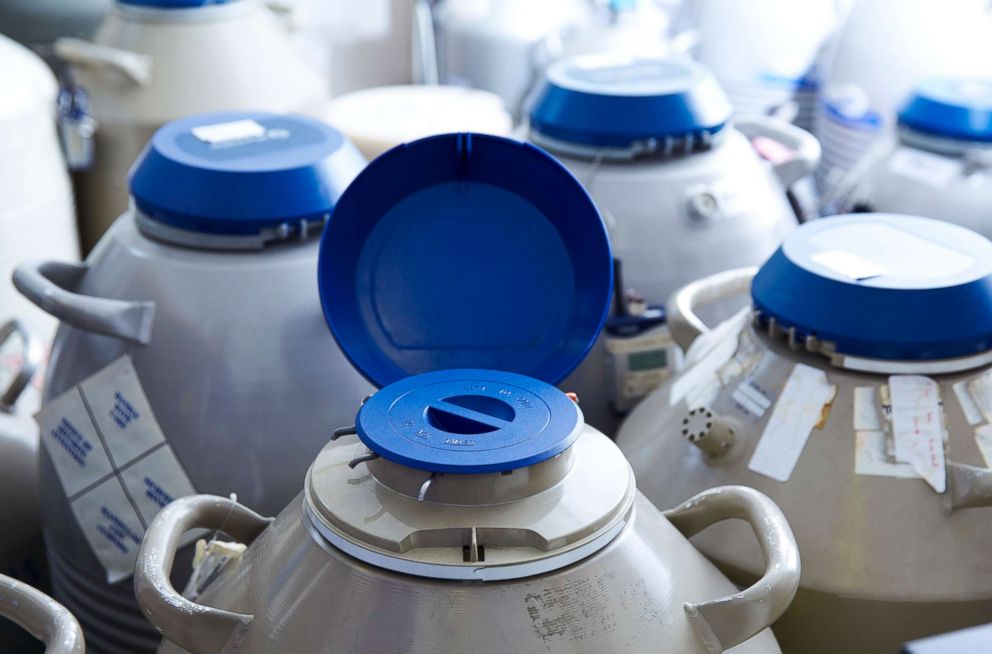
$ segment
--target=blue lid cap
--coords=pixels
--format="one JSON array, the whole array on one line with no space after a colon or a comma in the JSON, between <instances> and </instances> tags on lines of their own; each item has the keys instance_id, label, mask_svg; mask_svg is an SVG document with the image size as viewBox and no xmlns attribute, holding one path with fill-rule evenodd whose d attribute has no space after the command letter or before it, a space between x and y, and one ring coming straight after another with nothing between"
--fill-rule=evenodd
<instances>
[{"instance_id":1,"label":"blue lid cap","mask_svg":"<svg viewBox=\"0 0 992 654\"><path fill-rule=\"evenodd\" d=\"M576 404L552 385L521 375L490 370L455 369L416 375L388 385L368 399L357 414L356 428L360 439L370 450L392 461L414 468L451 473L482 473L512 470L536 464L557 455L574 443L581 433L583 420Z\"/></svg>"},{"instance_id":2,"label":"blue lid cap","mask_svg":"<svg viewBox=\"0 0 992 654\"><path fill-rule=\"evenodd\" d=\"M132 168L129 181L136 208L150 220L180 230L213 235L236 236L258 235L261 231L326 219L346 187L365 165L365 160L344 136L325 124L306 117L253 112L229 112L198 115L170 122L158 130Z\"/></svg>"},{"instance_id":3,"label":"blue lid cap","mask_svg":"<svg viewBox=\"0 0 992 654\"><path fill-rule=\"evenodd\" d=\"M823 219L805 224L793 231L757 274L752 283L752 299L763 320L774 318L784 328L794 327L800 342L810 335L835 344L838 353L877 359L915 361L969 356L992 349L992 242L969 230L943 221L891 214L862 214Z\"/></svg>"},{"instance_id":4,"label":"blue lid cap","mask_svg":"<svg viewBox=\"0 0 992 654\"><path fill-rule=\"evenodd\" d=\"M540 134L565 142L596 146L623 147L650 139L697 137L703 139L721 130L732 118L731 104L711 73L700 65L686 61L671 59L634 58L614 55L590 55L564 59L550 66L530 114L530 127Z\"/></svg>"},{"instance_id":5,"label":"blue lid cap","mask_svg":"<svg viewBox=\"0 0 992 654\"><path fill-rule=\"evenodd\" d=\"M982 142L992 142L992 79L944 79L926 82L918 86L900 111L899 120L901 124L916 131L954 139Z\"/></svg>"},{"instance_id":6,"label":"blue lid cap","mask_svg":"<svg viewBox=\"0 0 992 654\"><path fill-rule=\"evenodd\" d=\"M606 229L593 202L580 184L557 160L535 146L505 138L476 134L448 134L424 139L396 147L375 159L344 192L322 237L318 266L320 296L326 320L343 352L368 379L381 387L413 374L442 369L482 368L517 372L552 383L560 381L583 359L601 330L609 307L612 279L611 254Z\"/></svg>"},{"instance_id":7,"label":"blue lid cap","mask_svg":"<svg viewBox=\"0 0 992 654\"><path fill-rule=\"evenodd\" d=\"M229 4L239 0L118 0L119 4L164 9L185 9L196 8L215 5Z\"/></svg>"}]
</instances>

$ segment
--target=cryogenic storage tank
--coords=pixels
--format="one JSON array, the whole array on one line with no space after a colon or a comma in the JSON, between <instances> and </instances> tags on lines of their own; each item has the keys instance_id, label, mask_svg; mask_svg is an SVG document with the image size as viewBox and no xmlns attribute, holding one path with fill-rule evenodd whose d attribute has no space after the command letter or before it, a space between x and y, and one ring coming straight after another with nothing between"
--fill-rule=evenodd
<instances>
[{"instance_id":1,"label":"cryogenic storage tank","mask_svg":"<svg viewBox=\"0 0 992 654\"><path fill-rule=\"evenodd\" d=\"M844 211L871 211L903 213L947 220L992 237L992 80L963 79L945 80L927 82L918 87L900 111L898 133L870 154L841 182L831 203Z\"/></svg>"},{"instance_id":2,"label":"cryogenic storage tank","mask_svg":"<svg viewBox=\"0 0 992 654\"><path fill-rule=\"evenodd\" d=\"M580 186L556 161L529 145L483 135L445 135L407 144L375 159L345 192L323 237L318 268L321 302L335 339L363 374L383 388L362 404L353 423L318 454L297 498L273 521L221 496L184 497L161 512L147 535L136 570L135 587L144 611L167 638L160 651L310 654L323 651L439 653L690 652L770 652L779 651L766 627L789 602L798 578L798 553L781 513L760 494L741 488L715 489L662 514L638 495L629 465L608 438L585 425L578 404L551 385L576 365L597 335L610 296L610 251L600 216ZM749 522L769 560L763 582L740 592L715 571L685 537L732 516ZM207 545L185 598L168 581L176 544L189 527L217 528L222 523L231 536L249 547ZM531 370L536 378L507 370ZM218 566L226 551L231 564Z\"/></svg>"},{"instance_id":3,"label":"cryogenic storage tank","mask_svg":"<svg viewBox=\"0 0 992 654\"><path fill-rule=\"evenodd\" d=\"M322 123L300 117L241 112L204 115L175 121L158 130L131 174L133 208L118 219L84 264L51 261L21 265L13 278L20 292L62 321L48 370L45 403L41 416L43 452L41 472L42 515L56 597L71 609L84 626L91 651L153 651L158 638L137 609L129 576L141 534L159 504L191 490L236 494L265 510L276 510L297 492L300 479L334 423L350 419L356 403L371 390L325 335L316 290L317 238L343 189L364 165L364 159L341 134ZM145 506L135 497L156 500Z\"/></svg>"},{"instance_id":4,"label":"cryogenic storage tank","mask_svg":"<svg viewBox=\"0 0 992 654\"><path fill-rule=\"evenodd\" d=\"M825 59L820 101L815 118L815 132L823 145L823 164L816 174L821 191L828 192L851 169L879 138L891 134L896 126L896 111L916 84L933 77L992 76L992 28L988 3L983 0L959 0L953 3L934 0L860 0L851 9Z\"/></svg>"},{"instance_id":5,"label":"cryogenic storage tank","mask_svg":"<svg viewBox=\"0 0 992 654\"><path fill-rule=\"evenodd\" d=\"M643 492L658 505L722 484L744 484L770 495L787 514L803 553L802 583L795 603L777 624L775 631L785 650L810 653L898 651L905 641L987 621L992 609L992 565L985 545L991 537L992 456L992 243L969 230L942 221L898 215L867 214L823 219L797 228L757 273L751 286L752 308L698 338L690 349L691 366L642 402L622 427L617 441L631 461ZM673 328L684 343L705 328L692 311L700 298L718 296L734 282L749 280L753 270L704 280L678 292L669 306ZM763 571L761 560L730 544L742 534L718 528L697 538L700 548L738 583L746 583Z\"/></svg>"},{"instance_id":6,"label":"cryogenic storage tank","mask_svg":"<svg viewBox=\"0 0 992 654\"><path fill-rule=\"evenodd\" d=\"M651 306L664 302L676 288L696 278L729 267L757 264L769 255L797 222L785 193L787 186L811 173L818 161L819 145L809 133L772 118L759 118L731 123L731 106L711 74L699 65L684 61L600 55L561 60L551 66L530 114L528 139L557 156L587 188L607 221L615 256L623 263L623 283L639 292ZM614 409L625 410L673 371L677 356L673 342L654 332L646 338L641 346L629 338L607 339L599 348L616 350L606 364L602 350L594 352L579 370L578 377L611 384ZM612 435L619 419L602 394L602 406L583 405L589 423ZM781 156L774 166L757 154L754 145L766 147L771 143ZM659 348L670 351L667 355L646 356Z\"/></svg>"},{"instance_id":7,"label":"cryogenic storage tank","mask_svg":"<svg viewBox=\"0 0 992 654\"><path fill-rule=\"evenodd\" d=\"M56 54L72 65L74 82L88 93L93 118L97 121L92 164L78 176L83 246L90 250L110 224L128 205L127 172L156 129L171 120L198 113L232 110L319 113L328 96L324 80L303 61L277 17L259 0L119 0L103 21L91 42L61 38L55 45Z\"/></svg>"}]
</instances>

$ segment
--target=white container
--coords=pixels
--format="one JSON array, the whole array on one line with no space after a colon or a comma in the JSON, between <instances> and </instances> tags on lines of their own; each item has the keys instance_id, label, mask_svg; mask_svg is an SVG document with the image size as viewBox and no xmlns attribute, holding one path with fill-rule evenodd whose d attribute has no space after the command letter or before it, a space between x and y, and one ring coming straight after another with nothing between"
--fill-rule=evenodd
<instances>
[{"instance_id":1,"label":"white container","mask_svg":"<svg viewBox=\"0 0 992 654\"><path fill-rule=\"evenodd\" d=\"M16 316L30 332L48 342L54 334L56 322L17 294L8 281L17 263L26 258L54 257L70 261L79 259L79 251L71 187L56 132L56 107L58 86L54 76L42 60L25 48L0 35L0 82L5 88L0 104L0 248L0 322Z\"/></svg>"},{"instance_id":2,"label":"white container","mask_svg":"<svg viewBox=\"0 0 992 654\"><path fill-rule=\"evenodd\" d=\"M657 505L720 484L743 484L770 495L788 516L803 554L802 580L795 604L774 627L785 650L812 654L896 652L908 640L986 622L992 610L992 564L985 545L992 536L992 451L989 447L990 388L992 374L992 242L958 226L930 219L880 213L826 218L796 229L763 267L704 279L678 292L669 304L671 327L682 344L692 342L689 367L642 402L624 423L617 441L633 465L641 490ZM731 544L741 531L722 527L702 533L694 543L737 583L747 583L762 572L762 561ZM697 304L749 283L754 307L708 332L694 312Z\"/></svg>"},{"instance_id":3,"label":"white container","mask_svg":"<svg viewBox=\"0 0 992 654\"><path fill-rule=\"evenodd\" d=\"M593 3L598 5L591 19L577 28L569 35L559 56L564 57L586 54L616 54L637 57L660 57L669 55L672 50L668 35L670 15L656 0L610 0Z\"/></svg>"},{"instance_id":4,"label":"white container","mask_svg":"<svg viewBox=\"0 0 992 654\"><path fill-rule=\"evenodd\" d=\"M992 80L958 79L954 80L938 80L919 86L900 111L898 132L880 144L841 181L829 203L843 211L873 211L911 214L950 221L992 238L992 91Z\"/></svg>"},{"instance_id":5,"label":"white container","mask_svg":"<svg viewBox=\"0 0 992 654\"><path fill-rule=\"evenodd\" d=\"M661 305L680 285L730 266L754 265L768 256L798 221L784 194L789 185L814 171L820 150L814 138L803 130L768 117L732 123L730 105L711 74L699 65L676 60L640 59L617 56L589 56L560 61L551 66L531 112L528 139L558 157L590 192L608 224L614 255L622 264L623 284L641 294L649 305ZM605 361L611 343L604 342L588 357L572 381L573 386L630 388L610 402L606 393L580 398L589 423L611 436L621 419L616 409L625 409L677 369L678 347L660 335L654 350L667 349L670 353L656 358L657 367L616 368ZM774 166L757 155L750 138L771 142L789 154ZM617 352L614 357L635 356L635 351Z\"/></svg>"},{"instance_id":6,"label":"white container","mask_svg":"<svg viewBox=\"0 0 992 654\"><path fill-rule=\"evenodd\" d=\"M684 0L674 20L675 30L694 43L693 56L712 71L730 98L738 117L777 115L795 116L794 123L806 129L811 129L821 78L819 63L822 51L840 16L837 0L751 0L744 2L733 0Z\"/></svg>"},{"instance_id":7,"label":"white container","mask_svg":"<svg viewBox=\"0 0 992 654\"><path fill-rule=\"evenodd\" d=\"M372 159L397 145L435 134L455 132L470 132L509 136L512 130L512 118L506 110L500 97L492 93L459 87L430 85L404 85L376 88L353 92L335 99L329 104L325 117L327 121L346 135L368 159Z\"/></svg>"},{"instance_id":8,"label":"white container","mask_svg":"<svg viewBox=\"0 0 992 654\"><path fill-rule=\"evenodd\" d=\"M45 644L45 654L85 654L85 646L82 632L78 623L69 611L39 591L23 583L0 574L0 617L11 621ZM13 644L8 642L4 646Z\"/></svg>"},{"instance_id":9,"label":"white container","mask_svg":"<svg viewBox=\"0 0 992 654\"><path fill-rule=\"evenodd\" d=\"M258 0L223 0L218 3L201 0L120 0L102 23L91 42L61 38L56 44L56 54L71 64L75 80L89 95L97 125L93 165L78 176L78 192L84 249L90 250L113 220L128 207L127 172L155 130L168 121L197 113L228 110L257 110L319 114L328 96L324 80L304 62L279 19Z\"/></svg>"},{"instance_id":10,"label":"white container","mask_svg":"<svg viewBox=\"0 0 992 654\"><path fill-rule=\"evenodd\" d=\"M342 196L322 241L317 277L327 323L344 352L381 389L360 405L351 427L342 428L317 456L298 495L273 522L224 497L201 496L180 499L158 515L142 547L134 587L145 612L167 638L159 652L300 654L372 652L518 654L594 652L778 652L767 626L790 603L800 564L787 525L772 504L751 490L726 488L703 494L662 515L638 495L629 464L610 440L585 424L578 404L549 383L573 369L597 335L610 295L610 253L600 215L581 187L556 161L534 147L508 139L474 134L433 137L399 147L371 162ZM750 524L769 562L763 582L740 591L722 578L685 538L699 530L735 516ZM249 547L206 545L185 598L169 582L176 544L188 528L213 528L228 515L224 530ZM484 360L498 369L477 368Z\"/></svg>"},{"instance_id":11,"label":"white container","mask_svg":"<svg viewBox=\"0 0 992 654\"><path fill-rule=\"evenodd\" d=\"M52 401L96 373L124 356L129 357L154 417L194 490L236 494L261 507L279 507L294 495L308 465L334 425L351 418L356 403L371 390L325 334L316 289L317 238L343 188L364 165L364 159L344 137L321 122L297 117L244 112L205 115L173 122L158 131L132 173L133 206L117 220L84 264L48 261L21 265L14 277L19 290L62 321L48 370L43 424ZM81 519L66 497L68 474L57 429L44 434L41 473L42 515L55 594L81 621L93 652L145 652L154 650L158 638L137 609L130 580L110 581L126 575L138 547L126 541L120 559L96 558L93 542L102 545L101 514ZM158 480L163 468L148 473L168 497L190 492L176 479ZM121 515L128 531L141 535L146 517Z\"/></svg>"},{"instance_id":12,"label":"white container","mask_svg":"<svg viewBox=\"0 0 992 654\"><path fill-rule=\"evenodd\" d=\"M509 110L517 116L528 93L538 81L545 66L558 56L569 34L590 19L592 7L588 0L441 0L434 9L438 64L441 83L471 87L492 92L500 96Z\"/></svg>"},{"instance_id":13,"label":"white container","mask_svg":"<svg viewBox=\"0 0 992 654\"><path fill-rule=\"evenodd\" d=\"M992 42L988 3L981 0L960 0L953 2L934 0L860 0L851 9L825 61L821 103L816 115L815 132L823 145L823 164L816 175L822 191L828 193L880 137L892 134L895 130L897 109L916 84L933 77L986 77L992 74Z\"/></svg>"}]
</instances>

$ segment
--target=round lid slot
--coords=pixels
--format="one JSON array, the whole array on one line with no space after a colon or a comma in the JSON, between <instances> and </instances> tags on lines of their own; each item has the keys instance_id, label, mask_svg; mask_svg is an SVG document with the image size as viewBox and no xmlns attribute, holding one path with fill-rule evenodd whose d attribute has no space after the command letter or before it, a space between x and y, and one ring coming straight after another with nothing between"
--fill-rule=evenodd
<instances>
[{"instance_id":1,"label":"round lid slot","mask_svg":"<svg viewBox=\"0 0 992 654\"><path fill-rule=\"evenodd\" d=\"M590 146L625 148L642 144L642 148L660 151L672 148L675 141L691 144L690 149L709 145L713 136L724 128L731 119L732 109L729 101L710 72L697 64L675 59L636 58L613 55L587 55L564 59L549 67L543 84L530 113L530 127L537 135L561 142Z\"/></svg>"},{"instance_id":2,"label":"round lid slot","mask_svg":"<svg viewBox=\"0 0 992 654\"><path fill-rule=\"evenodd\" d=\"M411 375L434 370L473 368L512 371L552 383L560 381L583 359L601 330L608 309L612 283L611 253L605 227L587 192L560 163L536 147L505 138L475 134L452 134L422 139L393 149L374 160L343 194L322 237L318 270L321 302L328 325L348 359L373 383L382 386Z\"/></svg>"},{"instance_id":3,"label":"round lid slot","mask_svg":"<svg viewBox=\"0 0 992 654\"><path fill-rule=\"evenodd\" d=\"M129 180L140 227L154 236L190 246L229 248L259 247L268 242L318 233L346 187L365 165L365 160L339 132L320 122L305 117L251 112L229 112L200 115L173 121L158 130L131 171Z\"/></svg>"},{"instance_id":4,"label":"round lid slot","mask_svg":"<svg viewBox=\"0 0 992 654\"><path fill-rule=\"evenodd\" d=\"M536 464L563 452L577 439L583 425L581 413L576 404L563 393L549 384L520 375L498 371L462 369L420 374L391 384L369 398L358 413L356 428L360 438L370 450L396 463L423 470L464 474L508 471Z\"/></svg>"},{"instance_id":5,"label":"round lid slot","mask_svg":"<svg viewBox=\"0 0 992 654\"><path fill-rule=\"evenodd\" d=\"M902 108L899 115L900 124L914 131L945 138L984 143L992 143L992 79L945 79L930 81L919 85Z\"/></svg>"},{"instance_id":6,"label":"round lid slot","mask_svg":"<svg viewBox=\"0 0 992 654\"><path fill-rule=\"evenodd\" d=\"M828 344L824 351L851 356L900 361L930 361L971 356L992 350L992 243L974 232L943 221L889 214L864 214L828 218L805 224L790 235L776 253L760 269L752 284L752 297L759 319L789 333L794 342Z\"/></svg>"}]
</instances>

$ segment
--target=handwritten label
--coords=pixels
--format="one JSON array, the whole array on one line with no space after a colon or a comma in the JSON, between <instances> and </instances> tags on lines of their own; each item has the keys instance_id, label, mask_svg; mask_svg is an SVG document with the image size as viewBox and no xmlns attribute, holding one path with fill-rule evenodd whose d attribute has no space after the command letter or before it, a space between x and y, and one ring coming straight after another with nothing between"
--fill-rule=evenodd
<instances>
[{"instance_id":1,"label":"handwritten label","mask_svg":"<svg viewBox=\"0 0 992 654\"><path fill-rule=\"evenodd\" d=\"M928 377L915 375L889 377L889 386L892 408L892 425L896 457L897 461L911 464L915 471L940 494L946 489L946 475L943 436L943 422L938 384Z\"/></svg>"},{"instance_id":2,"label":"handwritten label","mask_svg":"<svg viewBox=\"0 0 992 654\"><path fill-rule=\"evenodd\" d=\"M195 493L191 483L157 423L129 357L124 356L45 405L38 416L43 445L51 459L74 514L93 551L105 569L108 582L115 583L131 575L145 529L160 509L175 498Z\"/></svg>"},{"instance_id":3,"label":"handwritten label","mask_svg":"<svg viewBox=\"0 0 992 654\"><path fill-rule=\"evenodd\" d=\"M824 371L798 362L791 372L779 397L748 465L750 470L782 482L788 481L812 431L822 419L825 406L831 402L837 390L829 381Z\"/></svg>"}]
</instances>

